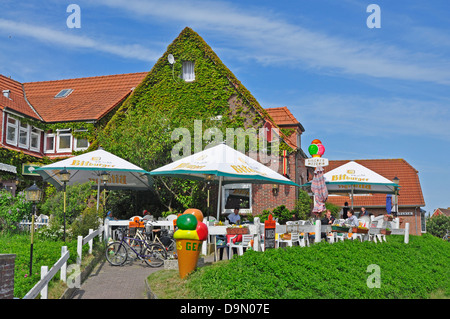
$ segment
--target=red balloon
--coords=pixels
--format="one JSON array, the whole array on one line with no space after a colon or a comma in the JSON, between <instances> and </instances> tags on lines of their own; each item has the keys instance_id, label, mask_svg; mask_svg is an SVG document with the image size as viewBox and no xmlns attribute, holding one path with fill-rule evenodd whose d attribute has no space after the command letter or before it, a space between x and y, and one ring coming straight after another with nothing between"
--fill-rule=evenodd
<instances>
[{"instance_id":1,"label":"red balloon","mask_svg":"<svg viewBox=\"0 0 450 319\"><path fill-rule=\"evenodd\" d=\"M198 222L196 229L199 240L203 240L202 241L207 239L208 232L208 228L206 224L202 222Z\"/></svg>"}]
</instances>

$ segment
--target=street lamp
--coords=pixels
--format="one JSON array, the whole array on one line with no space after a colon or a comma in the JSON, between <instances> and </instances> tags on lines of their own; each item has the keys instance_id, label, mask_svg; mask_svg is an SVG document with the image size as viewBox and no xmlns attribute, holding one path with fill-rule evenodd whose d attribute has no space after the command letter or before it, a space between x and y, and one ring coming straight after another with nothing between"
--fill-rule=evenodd
<instances>
[{"instance_id":1,"label":"street lamp","mask_svg":"<svg viewBox=\"0 0 450 319\"><path fill-rule=\"evenodd\" d=\"M32 219L31 232L31 236L30 257L29 274L31 277L32 273L32 262L33 254L34 232L34 223L36 211L36 203L40 201L42 196L42 190L34 183L32 186L26 189L26 200L33 203Z\"/></svg>"},{"instance_id":2,"label":"street lamp","mask_svg":"<svg viewBox=\"0 0 450 319\"><path fill-rule=\"evenodd\" d=\"M64 202L63 210L64 212L64 230L63 237L64 243L66 240L66 185L70 178L70 174L71 175L65 168L59 172L60 181L63 182Z\"/></svg>"},{"instance_id":3,"label":"street lamp","mask_svg":"<svg viewBox=\"0 0 450 319\"><path fill-rule=\"evenodd\" d=\"M398 186L395 186L395 211L398 216ZM398 177L394 177L393 182L398 185L399 185L399 179Z\"/></svg>"}]
</instances>

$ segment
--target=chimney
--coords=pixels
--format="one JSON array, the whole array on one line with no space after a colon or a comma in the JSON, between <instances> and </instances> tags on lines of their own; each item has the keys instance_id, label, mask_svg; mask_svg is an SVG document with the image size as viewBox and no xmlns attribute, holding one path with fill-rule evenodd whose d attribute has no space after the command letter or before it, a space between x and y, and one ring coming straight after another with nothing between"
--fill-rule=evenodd
<instances>
[{"instance_id":1,"label":"chimney","mask_svg":"<svg viewBox=\"0 0 450 319\"><path fill-rule=\"evenodd\" d=\"M10 98L10 90L3 90L2 93L3 91L3 96L7 98Z\"/></svg>"}]
</instances>

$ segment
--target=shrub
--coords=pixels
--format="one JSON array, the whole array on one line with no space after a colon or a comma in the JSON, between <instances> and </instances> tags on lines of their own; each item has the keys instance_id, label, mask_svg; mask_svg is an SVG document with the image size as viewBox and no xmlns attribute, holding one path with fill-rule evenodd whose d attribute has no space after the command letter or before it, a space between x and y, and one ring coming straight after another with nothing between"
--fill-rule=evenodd
<instances>
[{"instance_id":1,"label":"shrub","mask_svg":"<svg viewBox=\"0 0 450 319\"><path fill-rule=\"evenodd\" d=\"M71 228L74 238L81 236L86 237L89 233L89 228L94 230L98 229L102 215L102 208L97 213L96 207L86 207L82 214L72 223Z\"/></svg>"},{"instance_id":2,"label":"shrub","mask_svg":"<svg viewBox=\"0 0 450 319\"><path fill-rule=\"evenodd\" d=\"M307 298L328 299L371 299L428 298L432 292L443 291L446 296L450 296L450 289L448 261L450 257L450 247L448 243L425 233L423 236L410 236L410 244L403 244L404 236L388 235L388 242L382 244L370 242L347 241L331 244L322 242L306 248L296 246L283 249L271 249L264 252L250 251L227 262L220 262L208 267L201 267L189 277L188 286L195 293L197 298L284 299L303 299ZM373 264L379 266L381 278L381 288L370 288L367 283L372 273L368 271L368 266Z\"/></svg>"},{"instance_id":3,"label":"shrub","mask_svg":"<svg viewBox=\"0 0 450 319\"><path fill-rule=\"evenodd\" d=\"M69 224L73 222L83 211L86 207L91 197L95 196L97 191L91 188L92 184L93 183L89 182L88 183L78 184L71 186L67 186L66 197L66 223ZM41 211L43 214L55 216L58 221L62 223L64 219L64 208L63 191L55 192L49 191L51 195L41 204Z\"/></svg>"},{"instance_id":4,"label":"shrub","mask_svg":"<svg viewBox=\"0 0 450 319\"><path fill-rule=\"evenodd\" d=\"M288 209L287 209L285 205L281 205L273 209L273 211L267 210L263 210L262 214L260 214L254 217L259 217L261 222L267 221L269 214L272 214L273 219L277 219L280 224L284 223L292 218L292 214L294 214Z\"/></svg>"},{"instance_id":5,"label":"shrub","mask_svg":"<svg viewBox=\"0 0 450 319\"><path fill-rule=\"evenodd\" d=\"M17 194L14 198L11 193L0 189L0 231L7 229L8 230L16 230L19 222L25 218L30 218L32 210L32 204L26 201L25 194L22 192Z\"/></svg>"}]
</instances>

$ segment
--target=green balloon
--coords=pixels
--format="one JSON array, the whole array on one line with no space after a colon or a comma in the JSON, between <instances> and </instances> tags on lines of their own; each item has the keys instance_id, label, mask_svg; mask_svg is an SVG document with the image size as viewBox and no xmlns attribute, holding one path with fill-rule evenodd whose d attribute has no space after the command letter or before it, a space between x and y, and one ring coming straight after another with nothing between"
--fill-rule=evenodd
<instances>
[{"instance_id":1,"label":"green balloon","mask_svg":"<svg viewBox=\"0 0 450 319\"><path fill-rule=\"evenodd\" d=\"M308 149L308 150L311 156L312 155L316 155L317 153L319 148L318 147L316 144L311 144Z\"/></svg>"},{"instance_id":2,"label":"green balloon","mask_svg":"<svg viewBox=\"0 0 450 319\"><path fill-rule=\"evenodd\" d=\"M194 215L190 214L184 214L177 218L177 227L183 230L195 230L198 222L196 217Z\"/></svg>"}]
</instances>

